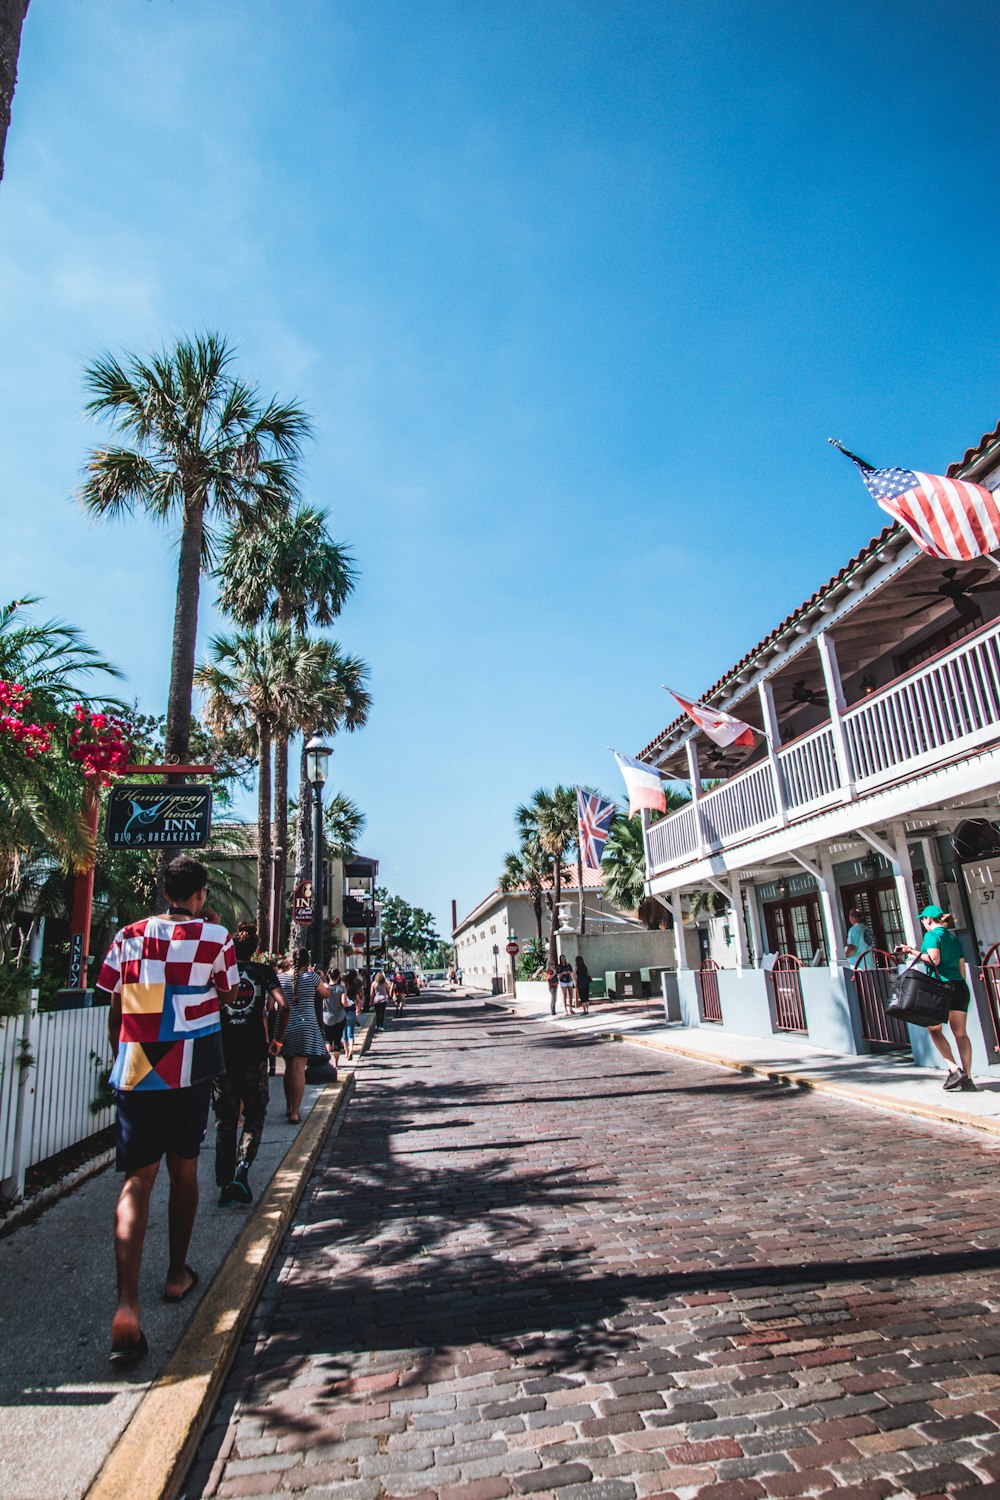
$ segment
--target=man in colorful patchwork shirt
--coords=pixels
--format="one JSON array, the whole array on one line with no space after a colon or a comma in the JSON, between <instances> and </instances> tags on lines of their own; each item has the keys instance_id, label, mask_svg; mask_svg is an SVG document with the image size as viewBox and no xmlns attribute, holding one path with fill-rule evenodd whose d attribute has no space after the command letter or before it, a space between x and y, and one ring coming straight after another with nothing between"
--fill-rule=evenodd
<instances>
[{"instance_id":1,"label":"man in colorful patchwork shirt","mask_svg":"<svg viewBox=\"0 0 1000 1500\"><path fill-rule=\"evenodd\" d=\"M185 854L169 863L164 876L168 913L143 919L117 932L98 978L98 989L110 1003L109 1034L114 1061L110 1082L117 1093L117 1168L126 1174L116 1213L115 1246L119 1299L112 1323L112 1364L125 1369L139 1362L148 1348L141 1324L138 1283L151 1192L164 1154L169 1174L169 1263L163 1300L180 1303L199 1281L186 1260L198 1204L197 1160L208 1118L212 1081L223 1069L219 1006L239 982L234 948L226 928L201 918L207 894L208 869Z\"/></svg>"}]
</instances>

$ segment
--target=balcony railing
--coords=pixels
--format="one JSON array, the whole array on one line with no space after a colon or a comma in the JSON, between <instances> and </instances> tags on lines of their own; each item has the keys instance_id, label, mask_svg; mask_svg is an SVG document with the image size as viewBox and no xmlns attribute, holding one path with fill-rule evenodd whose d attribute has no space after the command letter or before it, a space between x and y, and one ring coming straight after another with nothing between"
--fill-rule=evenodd
<instances>
[{"instance_id":1,"label":"balcony railing","mask_svg":"<svg viewBox=\"0 0 1000 1500\"><path fill-rule=\"evenodd\" d=\"M848 709L842 717L856 788L865 792L906 775L919 773L960 752L1000 737L1000 625L997 621ZM656 874L780 825L783 814L772 762L768 758L704 795L698 805L682 808L647 831L650 874ZM848 795L838 760L832 727L828 723L777 751L786 816L793 820L845 799Z\"/></svg>"}]
</instances>

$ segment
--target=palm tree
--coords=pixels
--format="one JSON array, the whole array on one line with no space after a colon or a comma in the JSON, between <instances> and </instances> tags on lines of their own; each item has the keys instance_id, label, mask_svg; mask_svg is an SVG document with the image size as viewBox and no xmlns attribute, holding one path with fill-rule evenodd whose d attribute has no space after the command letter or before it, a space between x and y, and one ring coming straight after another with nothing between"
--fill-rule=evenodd
<instances>
[{"instance_id":1,"label":"palm tree","mask_svg":"<svg viewBox=\"0 0 1000 1500\"><path fill-rule=\"evenodd\" d=\"M198 667L194 679L205 696L204 716L209 728L218 733L236 731L247 747L254 746L258 761L258 879L257 912L258 932L267 933L270 919L272 842L271 833L272 784L271 773L272 742L278 725L287 730L301 712L304 694L324 655L324 643L293 634L287 627L271 625L262 630L213 637L209 647L215 661Z\"/></svg>"},{"instance_id":2,"label":"palm tree","mask_svg":"<svg viewBox=\"0 0 1000 1500\"><path fill-rule=\"evenodd\" d=\"M522 840L520 850L505 855L503 871L498 882L499 891L507 893L514 893L527 889L532 903L536 927L536 941L541 947L543 901L546 885L551 880L553 863L536 836L527 835Z\"/></svg>"},{"instance_id":3,"label":"palm tree","mask_svg":"<svg viewBox=\"0 0 1000 1500\"><path fill-rule=\"evenodd\" d=\"M85 371L85 386L93 395L86 408L93 415L107 417L134 446L100 448L91 453L80 497L85 510L104 519L132 514L137 507L164 523L177 519L181 526L165 748L168 761L185 763L188 754L201 570L212 561L212 522L243 523L285 515L294 496L302 444L310 430L310 421L299 406L262 401L257 390L231 373L233 353L221 335L209 332L145 359L130 355L124 364L105 353Z\"/></svg>"},{"instance_id":4,"label":"palm tree","mask_svg":"<svg viewBox=\"0 0 1000 1500\"><path fill-rule=\"evenodd\" d=\"M316 643L322 650L322 655L303 687L302 711L296 726L306 742L315 732L331 735L344 730L352 733L366 724L371 705L371 698L366 686L369 674L367 664L359 657L344 653L336 642L323 639ZM298 804L300 813L296 820L295 861L294 884L298 886L308 879L311 854L311 819L307 812L312 804L312 790L306 772L306 758L304 754L301 759ZM296 946L308 944L308 929L300 926L296 936Z\"/></svg>"},{"instance_id":5,"label":"palm tree","mask_svg":"<svg viewBox=\"0 0 1000 1500\"><path fill-rule=\"evenodd\" d=\"M367 821L366 816L344 792L337 792L326 801L323 814L325 845L331 854L341 859L351 859L357 852L357 845Z\"/></svg>"},{"instance_id":6,"label":"palm tree","mask_svg":"<svg viewBox=\"0 0 1000 1500\"><path fill-rule=\"evenodd\" d=\"M575 787L556 786L551 792L544 788L536 791L529 803L518 807L515 818L523 836L536 837L542 848L553 860L554 909L549 942L549 961L554 963L557 955L558 909L561 896L563 865L568 850L572 848L578 837L577 801Z\"/></svg>"},{"instance_id":7,"label":"palm tree","mask_svg":"<svg viewBox=\"0 0 1000 1500\"><path fill-rule=\"evenodd\" d=\"M22 27L28 10L29 0L0 0L0 180L3 176L5 142L11 116L11 111L17 76L17 64Z\"/></svg>"},{"instance_id":8,"label":"palm tree","mask_svg":"<svg viewBox=\"0 0 1000 1500\"><path fill-rule=\"evenodd\" d=\"M228 533L215 575L221 582L219 601L221 608L243 626L251 629L269 619L304 633L310 625L328 626L338 617L356 582L357 574L350 551L330 537L323 512L301 503L287 516L257 518L248 525L238 522ZM289 734L283 724L276 726L274 744L274 842L281 854L274 875L283 891L288 852L288 756Z\"/></svg>"}]
</instances>

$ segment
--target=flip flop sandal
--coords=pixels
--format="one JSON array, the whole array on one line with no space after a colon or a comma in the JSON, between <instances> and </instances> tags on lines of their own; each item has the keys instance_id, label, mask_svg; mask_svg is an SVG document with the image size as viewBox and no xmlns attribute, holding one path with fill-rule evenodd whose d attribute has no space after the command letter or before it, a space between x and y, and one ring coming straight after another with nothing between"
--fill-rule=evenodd
<instances>
[{"instance_id":1,"label":"flip flop sandal","mask_svg":"<svg viewBox=\"0 0 1000 1500\"><path fill-rule=\"evenodd\" d=\"M193 1292L199 1281L199 1277L196 1271L189 1265L185 1265L185 1269L192 1278L191 1282L185 1290L179 1294L169 1293L165 1291L162 1299L164 1303L175 1304L182 1302L192 1292Z\"/></svg>"},{"instance_id":2,"label":"flip flop sandal","mask_svg":"<svg viewBox=\"0 0 1000 1500\"><path fill-rule=\"evenodd\" d=\"M117 1369L122 1370L130 1369L139 1363L148 1353L148 1343L144 1333L140 1331L138 1340L118 1348L112 1347L109 1356L109 1363Z\"/></svg>"}]
</instances>

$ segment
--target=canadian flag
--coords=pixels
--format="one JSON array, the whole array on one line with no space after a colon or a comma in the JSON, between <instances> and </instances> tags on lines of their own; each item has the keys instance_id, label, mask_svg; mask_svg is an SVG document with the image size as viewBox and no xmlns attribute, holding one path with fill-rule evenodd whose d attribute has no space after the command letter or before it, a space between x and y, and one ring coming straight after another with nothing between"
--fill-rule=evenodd
<instances>
[{"instance_id":1,"label":"canadian flag","mask_svg":"<svg viewBox=\"0 0 1000 1500\"><path fill-rule=\"evenodd\" d=\"M714 709L685 698L671 689L667 689L694 723L719 747L726 748L734 745L748 747L754 745L757 731L742 721L718 709Z\"/></svg>"}]
</instances>

